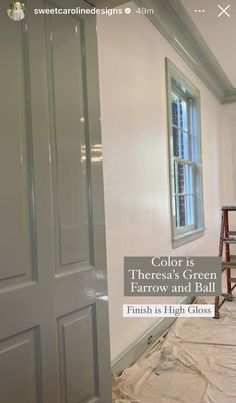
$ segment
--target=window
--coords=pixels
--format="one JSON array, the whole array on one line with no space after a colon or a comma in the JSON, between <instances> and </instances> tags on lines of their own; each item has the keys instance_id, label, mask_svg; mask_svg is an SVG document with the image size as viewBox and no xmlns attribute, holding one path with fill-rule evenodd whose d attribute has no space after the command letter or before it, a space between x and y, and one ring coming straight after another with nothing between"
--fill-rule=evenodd
<instances>
[{"instance_id":1,"label":"window","mask_svg":"<svg viewBox=\"0 0 236 403\"><path fill-rule=\"evenodd\" d=\"M172 243L174 248L196 239L204 234L202 183L201 147L200 136L200 93L194 85L167 59L166 61L167 75L168 115L169 129L169 148L170 170L171 205L172 221Z\"/></svg>"}]
</instances>

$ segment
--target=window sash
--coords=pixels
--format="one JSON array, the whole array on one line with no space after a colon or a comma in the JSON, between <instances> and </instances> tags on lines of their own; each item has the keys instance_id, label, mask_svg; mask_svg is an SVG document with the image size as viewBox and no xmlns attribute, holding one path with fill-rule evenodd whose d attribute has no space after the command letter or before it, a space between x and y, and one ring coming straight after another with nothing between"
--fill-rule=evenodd
<instances>
[{"instance_id":1,"label":"window sash","mask_svg":"<svg viewBox=\"0 0 236 403\"><path fill-rule=\"evenodd\" d=\"M169 144L170 190L170 198L172 226L172 247L176 248L194 240L204 235L204 220L202 162L201 137L201 123L200 92L192 82L166 57L166 75L168 108L168 122ZM176 201L180 195L186 198L184 199L193 198L194 202L195 224L194 226L181 227L177 228L176 217ZM193 164L193 188L187 188L187 190L182 186L183 182L180 182L180 191L184 190L185 192L180 193L176 187L178 182L175 179L175 173L174 169L177 161L186 164L186 163ZM188 126L182 121L186 114L185 104L182 108L180 101L177 98L178 97L187 101L188 119ZM177 118L178 105L182 116ZM188 153L187 147L187 140L190 148L190 153ZM181 225L185 221L181 218ZM194 195L190 194L194 190ZM180 144L178 136L180 136ZM179 171L181 176L181 169ZM192 219L188 221L191 223Z\"/></svg>"},{"instance_id":2,"label":"window sash","mask_svg":"<svg viewBox=\"0 0 236 403\"><path fill-rule=\"evenodd\" d=\"M190 97L188 97L180 91L174 86L172 84L171 89L171 93L179 99L186 103L186 115L187 123L185 128L180 126L180 112L179 101L178 104L178 125L174 124L173 121L173 112L171 107L171 112L172 134L172 139L173 137L173 128L174 128L179 131L178 132L178 140L179 146L180 148L181 141L180 137L182 133L187 135L188 143L188 155L189 159L193 159L193 145L192 124L192 115L191 110L192 106L192 102ZM179 153L180 155L181 151L179 148ZM173 156L174 154L174 149L173 151Z\"/></svg>"},{"instance_id":3,"label":"window sash","mask_svg":"<svg viewBox=\"0 0 236 403\"><path fill-rule=\"evenodd\" d=\"M192 210L193 216L193 222L192 224L180 225L180 218L181 220L180 213L180 204L179 195L173 195L173 202L175 206L175 219L176 231L176 235L179 235L185 232L190 232L196 229L195 218L195 195L193 194L185 194L184 197L192 197L193 199L193 204L190 209ZM186 204L185 217L185 222L189 221L188 220L187 213L187 206Z\"/></svg>"},{"instance_id":4,"label":"window sash","mask_svg":"<svg viewBox=\"0 0 236 403\"><path fill-rule=\"evenodd\" d=\"M193 161L177 157L172 157L174 168L174 174L172 184L172 194L174 206L175 216L175 222L176 234L178 235L182 233L191 231L196 228L196 195L194 177L195 177L194 173L195 165ZM180 201L180 197L183 197L185 202L185 212L184 210L185 218L185 224L189 220L193 219L193 223L181 226L181 218ZM184 187L184 191L179 191L179 174L178 167L180 163L183 167L183 173ZM186 178L186 172L185 167L190 167L190 178ZM188 205L188 198L192 199L190 207ZM187 189L191 184L191 191Z\"/></svg>"},{"instance_id":5,"label":"window sash","mask_svg":"<svg viewBox=\"0 0 236 403\"><path fill-rule=\"evenodd\" d=\"M193 192L176 192L172 191L172 195L174 193L178 194L183 193L183 194L187 193L189 194L194 193L194 194L196 193L195 188L194 174L195 168L195 163L192 161L182 159L178 158L173 158L174 170L174 180L175 182L178 178L178 174L177 170L178 168L178 164L183 164L181 165L191 167L192 175L191 182L192 180L192 186ZM174 186L174 189L178 188L179 191L179 186ZM185 171L184 174L185 176ZM185 180L185 177L184 178Z\"/></svg>"},{"instance_id":6,"label":"window sash","mask_svg":"<svg viewBox=\"0 0 236 403\"><path fill-rule=\"evenodd\" d=\"M189 131L190 126L191 128L190 122L191 118L190 111L190 107L191 99L184 94L180 91L174 86L172 84L171 89L171 94L172 94L186 104L186 113L187 123L186 125L187 129L183 127L176 125L173 122L173 115L172 118L172 125L179 129L183 131ZM180 106L178 101L178 123L180 123L179 116L180 118Z\"/></svg>"}]
</instances>

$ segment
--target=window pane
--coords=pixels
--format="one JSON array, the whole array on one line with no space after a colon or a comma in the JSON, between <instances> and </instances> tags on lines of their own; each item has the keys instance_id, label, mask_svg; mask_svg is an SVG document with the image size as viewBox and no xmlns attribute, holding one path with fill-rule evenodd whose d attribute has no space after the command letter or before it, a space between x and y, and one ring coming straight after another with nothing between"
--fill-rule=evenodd
<instances>
[{"instance_id":1,"label":"window pane","mask_svg":"<svg viewBox=\"0 0 236 403\"><path fill-rule=\"evenodd\" d=\"M189 160L190 159L189 150L189 134L180 130L173 126L172 131L173 129L173 154L175 157L179 157L183 159Z\"/></svg>"},{"instance_id":2,"label":"window pane","mask_svg":"<svg viewBox=\"0 0 236 403\"><path fill-rule=\"evenodd\" d=\"M186 132L181 131L180 134L180 157L184 159L188 160L190 159L189 152L189 134Z\"/></svg>"},{"instance_id":3,"label":"window pane","mask_svg":"<svg viewBox=\"0 0 236 403\"><path fill-rule=\"evenodd\" d=\"M184 169L184 177L185 193L193 193L194 189L193 188L193 166L189 164L185 164Z\"/></svg>"},{"instance_id":4,"label":"window pane","mask_svg":"<svg viewBox=\"0 0 236 403\"><path fill-rule=\"evenodd\" d=\"M184 167L182 163L177 163L179 162L175 161L174 170L174 190L175 194L182 193L184 192Z\"/></svg>"},{"instance_id":5,"label":"window pane","mask_svg":"<svg viewBox=\"0 0 236 403\"><path fill-rule=\"evenodd\" d=\"M194 225L194 196L192 195L187 195L186 197L185 195L186 207L186 225Z\"/></svg>"},{"instance_id":6,"label":"window pane","mask_svg":"<svg viewBox=\"0 0 236 403\"><path fill-rule=\"evenodd\" d=\"M178 96L174 93L172 91L171 96L172 116L172 124L179 127L180 128L185 131L189 130L188 129L188 113L187 102L183 99Z\"/></svg>"},{"instance_id":7,"label":"window pane","mask_svg":"<svg viewBox=\"0 0 236 403\"><path fill-rule=\"evenodd\" d=\"M175 127L173 127L173 153L175 157L180 157L180 153L179 140L180 136L179 135L179 130Z\"/></svg>"},{"instance_id":8,"label":"window pane","mask_svg":"<svg viewBox=\"0 0 236 403\"><path fill-rule=\"evenodd\" d=\"M180 227L186 226L186 209L185 196L179 196L178 199L179 197L178 203L179 201L179 223Z\"/></svg>"},{"instance_id":9,"label":"window pane","mask_svg":"<svg viewBox=\"0 0 236 403\"><path fill-rule=\"evenodd\" d=\"M173 125L179 126L179 106L178 108L179 101L178 97L173 93L171 95L172 114L172 121Z\"/></svg>"},{"instance_id":10,"label":"window pane","mask_svg":"<svg viewBox=\"0 0 236 403\"><path fill-rule=\"evenodd\" d=\"M179 101L179 111L180 123L180 127L184 130L188 130L188 125L187 108L187 102L180 98Z\"/></svg>"},{"instance_id":11,"label":"window pane","mask_svg":"<svg viewBox=\"0 0 236 403\"><path fill-rule=\"evenodd\" d=\"M181 227L185 227L185 220L186 216L185 209L185 196L175 196L174 200L175 208L175 213L176 227L177 229L181 229Z\"/></svg>"},{"instance_id":12,"label":"window pane","mask_svg":"<svg viewBox=\"0 0 236 403\"><path fill-rule=\"evenodd\" d=\"M187 191L186 180L186 168L185 164L181 163L180 163L176 161L175 178L175 183L176 181L175 187L176 193L180 193L179 194L188 192Z\"/></svg>"},{"instance_id":13,"label":"window pane","mask_svg":"<svg viewBox=\"0 0 236 403\"><path fill-rule=\"evenodd\" d=\"M176 225L177 229L181 229L181 227L192 226L194 225L194 196L192 195L179 195L181 196L176 196L176 200L175 204L176 210Z\"/></svg>"},{"instance_id":14,"label":"window pane","mask_svg":"<svg viewBox=\"0 0 236 403\"><path fill-rule=\"evenodd\" d=\"M193 173L193 165L186 163L181 163L175 160L174 181L174 190L176 195L174 199L176 227L180 229L183 227L190 226L194 225L194 196Z\"/></svg>"},{"instance_id":15,"label":"window pane","mask_svg":"<svg viewBox=\"0 0 236 403\"><path fill-rule=\"evenodd\" d=\"M185 163L181 163L177 161L175 161L175 172L174 170L175 176L175 193L180 193L178 194L185 193L192 193L194 192L193 181L193 168L192 164Z\"/></svg>"}]
</instances>

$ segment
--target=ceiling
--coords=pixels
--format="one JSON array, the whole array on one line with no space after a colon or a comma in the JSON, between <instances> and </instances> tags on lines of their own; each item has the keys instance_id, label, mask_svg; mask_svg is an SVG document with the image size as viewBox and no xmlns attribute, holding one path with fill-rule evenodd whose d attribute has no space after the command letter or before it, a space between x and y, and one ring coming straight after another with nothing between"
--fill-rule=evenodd
<instances>
[{"instance_id":1,"label":"ceiling","mask_svg":"<svg viewBox=\"0 0 236 403\"><path fill-rule=\"evenodd\" d=\"M207 44L213 53L218 62L221 66L234 88L236 88L236 0L181 0L182 3L185 9L192 19ZM220 18L216 17L222 10L217 6L219 5L224 9L228 4L232 5L225 11L231 15L230 19L224 12ZM205 12L195 12L196 8L198 10L205 10Z\"/></svg>"},{"instance_id":2,"label":"ceiling","mask_svg":"<svg viewBox=\"0 0 236 403\"><path fill-rule=\"evenodd\" d=\"M151 22L161 33L181 56L222 104L231 103L236 102L236 0L133 0L138 6L153 9L154 12L146 15ZM99 8L107 6L109 8L117 6L127 2L127 0L85 0ZM230 13L230 18L224 12L224 8L226 13ZM204 10L204 12L196 12L196 10ZM222 13L220 18L217 16Z\"/></svg>"}]
</instances>

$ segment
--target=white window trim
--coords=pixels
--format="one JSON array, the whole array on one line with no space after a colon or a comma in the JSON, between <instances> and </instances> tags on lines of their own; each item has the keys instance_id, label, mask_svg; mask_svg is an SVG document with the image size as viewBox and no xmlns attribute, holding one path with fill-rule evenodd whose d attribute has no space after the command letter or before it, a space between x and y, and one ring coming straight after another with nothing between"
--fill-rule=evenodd
<instances>
[{"instance_id":1,"label":"white window trim","mask_svg":"<svg viewBox=\"0 0 236 403\"><path fill-rule=\"evenodd\" d=\"M166 76L167 100L168 122L169 153L170 197L172 232L172 247L176 248L193 241L203 236L205 231L204 224L203 188L202 167L201 135L200 101L200 92L184 75L167 57L166 59ZM192 125L193 141L196 142L193 148L193 153L198 148L198 160L195 159L195 165L197 168L195 174L195 189L198 188L198 192L195 193L195 224L193 229L187 228L185 232L184 230L178 231L176 229L176 222L174 214L175 210L173 204L173 171L174 167L173 142L171 98L172 82L173 78L175 80L177 89L191 99L193 110L195 110L194 116L192 118Z\"/></svg>"}]
</instances>

